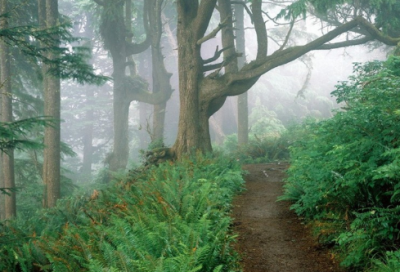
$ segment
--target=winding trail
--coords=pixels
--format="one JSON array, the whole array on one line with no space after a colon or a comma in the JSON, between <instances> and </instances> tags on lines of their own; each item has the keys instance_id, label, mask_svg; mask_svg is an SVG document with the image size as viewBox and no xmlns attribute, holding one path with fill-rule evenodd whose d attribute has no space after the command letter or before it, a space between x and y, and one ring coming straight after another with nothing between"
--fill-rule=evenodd
<instances>
[{"instance_id":1,"label":"winding trail","mask_svg":"<svg viewBox=\"0 0 400 272\"><path fill-rule=\"evenodd\" d=\"M333 260L327 249L321 248L311 236L309 231L293 212L289 210L290 203L284 202L276 202L277 197L282 195L282 189L284 174L288 164L256 164L243 166L249 172L245 177L247 191L235 198L233 214L235 232L239 234L237 249L242 256L242 264L245 272L343 272Z\"/></svg>"}]
</instances>

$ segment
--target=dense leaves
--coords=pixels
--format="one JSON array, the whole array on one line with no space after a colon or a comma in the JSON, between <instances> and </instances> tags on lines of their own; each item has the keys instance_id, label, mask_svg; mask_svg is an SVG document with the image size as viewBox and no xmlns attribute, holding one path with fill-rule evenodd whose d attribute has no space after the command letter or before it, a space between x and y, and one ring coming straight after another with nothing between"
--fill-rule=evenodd
<instances>
[{"instance_id":1,"label":"dense leaves","mask_svg":"<svg viewBox=\"0 0 400 272\"><path fill-rule=\"evenodd\" d=\"M229 231L231 220L228 216L233 195L241 189L242 181L239 165L227 159L207 159L199 155L191 160L186 160L176 164L168 163L144 172L135 172L125 181L121 181L104 190L94 190L91 196L61 200L56 208L43 211L26 223L11 222L0 224L0 271L32 271L37 268L46 271L176 271L239 271L237 257L230 244L235 238Z\"/></svg>"},{"instance_id":2,"label":"dense leaves","mask_svg":"<svg viewBox=\"0 0 400 272\"><path fill-rule=\"evenodd\" d=\"M376 62L355 65L355 74L346 82L342 82L333 93L342 107L332 119L320 122L307 121L302 128L303 139L295 144L291 149L291 164L283 198L294 201L292 208L299 214L314 222L322 234L327 234L327 241L335 241L344 255L342 265L360 269L371 266L373 260L381 258L385 251L396 250L400 244L399 236L400 202L399 170L400 166L400 72L400 58L392 57L384 63ZM387 253L388 263L394 258L398 258L398 253Z\"/></svg>"}]
</instances>

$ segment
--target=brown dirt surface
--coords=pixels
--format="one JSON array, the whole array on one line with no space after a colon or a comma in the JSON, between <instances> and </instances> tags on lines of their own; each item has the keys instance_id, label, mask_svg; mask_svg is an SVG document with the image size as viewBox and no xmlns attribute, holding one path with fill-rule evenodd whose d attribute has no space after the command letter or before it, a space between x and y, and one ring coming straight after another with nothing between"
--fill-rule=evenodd
<instances>
[{"instance_id":1,"label":"brown dirt surface","mask_svg":"<svg viewBox=\"0 0 400 272\"><path fill-rule=\"evenodd\" d=\"M234 224L234 231L239 235L236 248L243 258L241 262L244 272L344 272L339 267L338 263L333 260L327 248L321 247L311 235L309 230L302 222L293 211L289 210L290 203L283 201L276 202L278 196L282 195L283 191L282 187L285 171L289 166L285 163L274 163L272 164L260 164L246 165L242 168L249 172L245 176L247 190L235 198L233 212Z\"/></svg>"}]
</instances>

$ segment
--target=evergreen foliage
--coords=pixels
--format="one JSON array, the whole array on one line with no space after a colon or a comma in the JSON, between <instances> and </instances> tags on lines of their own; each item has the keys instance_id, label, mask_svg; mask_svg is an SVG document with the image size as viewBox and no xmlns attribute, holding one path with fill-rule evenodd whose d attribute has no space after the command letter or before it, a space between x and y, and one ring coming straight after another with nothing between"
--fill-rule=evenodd
<instances>
[{"instance_id":1,"label":"evergreen foliage","mask_svg":"<svg viewBox=\"0 0 400 272\"><path fill-rule=\"evenodd\" d=\"M342 107L333 118L325 121L317 122L308 120L299 131L303 137L291 147L291 165L288 171L288 179L285 185L285 194L281 199L293 201L292 209L305 218L313 221L313 225L319 230L321 241L337 243L342 259L342 265L361 271L371 269L375 271L396 271L387 269L394 266L398 259L400 210L399 205L400 134L400 58L392 56L385 62L371 62L364 65L356 64L354 74L347 82L341 82L333 93ZM376 267L372 269L374 263Z\"/></svg>"},{"instance_id":2,"label":"evergreen foliage","mask_svg":"<svg viewBox=\"0 0 400 272\"><path fill-rule=\"evenodd\" d=\"M51 123L48 118L40 117L35 118L30 118L8 123L0 122L0 151L4 152L7 148L18 149L37 149L43 146L39 143L31 140L26 139L25 136L29 134L30 131L36 127L41 126L50 125Z\"/></svg>"},{"instance_id":3,"label":"evergreen foliage","mask_svg":"<svg viewBox=\"0 0 400 272\"><path fill-rule=\"evenodd\" d=\"M116 182L106 190L94 190L91 196L79 196L59 201L57 207L41 211L27 222L10 221L0 225L0 271L127 271L239 271L236 254L230 245L236 237L230 231L231 220L228 216L233 195L242 189L242 179L239 165L232 161L222 158L206 158L198 156L177 163L167 162L144 172L138 171L132 172L126 180Z\"/></svg>"},{"instance_id":4,"label":"evergreen foliage","mask_svg":"<svg viewBox=\"0 0 400 272\"><path fill-rule=\"evenodd\" d=\"M16 48L26 57L30 57L36 60L49 65L49 73L61 78L62 79L73 79L80 83L87 83L103 84L107 77L97 75L93 72L93 68L87 62L90 56L90 49L82 46L70 46L74 43L76 44L80 39L73 37L69 31L71 25L64 17L64 23L52 28L41 29L40 27L32 25L19 25L6 29L0 31L0 35L11 48ZM56 53L58 57L53 59L49 59L46 53L50 51ZM54 40L56 36L62 46L54 46ZM2 14L0 16L10 17L12 13ZM15 8L22 8L18 6Z\"/></svg>"}]
</instances>

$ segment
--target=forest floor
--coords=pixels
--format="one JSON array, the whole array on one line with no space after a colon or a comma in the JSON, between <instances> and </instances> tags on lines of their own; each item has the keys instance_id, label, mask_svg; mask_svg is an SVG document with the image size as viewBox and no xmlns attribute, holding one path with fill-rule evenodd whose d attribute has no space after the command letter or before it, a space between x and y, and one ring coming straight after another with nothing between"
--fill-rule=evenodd
<instances>
[{"instance_id":1,"label":"forest floor","mask_svg":"<svg viewBox=\"0 0 400 272\"><path fill-rule=\"evenodd\" d=\"M236 247L242 258L241 264L245 272L344 272L339 267L338 263L334 261L328 249L321 247L312 236L310 229L306 227L293 211L289 210L290 203L276 200L283 192L282 186L288 164L283 163L275 163L271 164L256 164L244 166L244 170L249 171L245 176L247 190L235 198L233 211L234 225L234 231L239 234L238 241Z\"/></svg>"}]
</instances>

